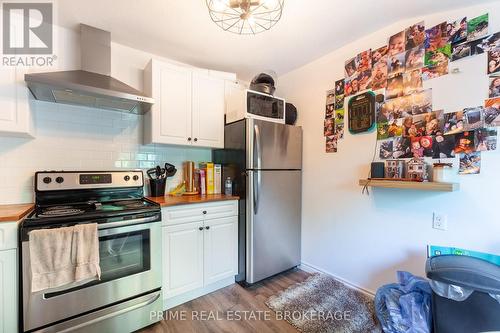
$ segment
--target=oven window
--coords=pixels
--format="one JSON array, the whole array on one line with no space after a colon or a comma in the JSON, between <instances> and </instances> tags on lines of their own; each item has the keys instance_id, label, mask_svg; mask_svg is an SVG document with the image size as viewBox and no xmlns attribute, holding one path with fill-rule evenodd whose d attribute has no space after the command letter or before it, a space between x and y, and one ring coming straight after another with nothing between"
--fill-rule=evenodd
<instances>
[{"instance_id":1,"label":"oven window","mask_svg":"<svg viewBox=\"0 0 500 333\"><path fill-rule=\"evenodd\" d=\"M255 115L269 118L280 119L284 119L284 104L282 100L276 99L272 97L258 94L250 92L248 92L247 99L247 107L248 113Z\"/></svg>"},{"instance_id":2,"label":"oven window","mask_svg":"<svg viewBox=\"0 0 500 333\"><path fill-rule=\"evenodd\" d=\"M101 282L109 281L146 271L150 269L149 230L140 231L127 233L107 236L99 238L99 244L101 275Z\"/></svg>"},{"instance_id":3,"label":"oven window","mask_svg":"<svg viewBox=\"0 0 500 333\"><path fill-rule=\"evenodd\" d=\"M50 298L94 285L117 279L150 270L151 266L150 259L150 230L144 230L99 237L99 248L101 275L101 280L97 281L93 281L83 285L61 291L44 294L45 298Z\"/></svg>"}]
</instances>

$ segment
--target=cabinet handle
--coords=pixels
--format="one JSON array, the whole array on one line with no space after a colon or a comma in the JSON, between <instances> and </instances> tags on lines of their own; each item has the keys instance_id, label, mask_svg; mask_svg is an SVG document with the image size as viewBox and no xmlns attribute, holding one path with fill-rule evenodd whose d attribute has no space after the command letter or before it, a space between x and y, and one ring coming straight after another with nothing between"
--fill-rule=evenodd
<instances>
[{"instance_id":1,"label":"cabinet handle","mask_svg":"<svg viewBox=\"0 0 500 333\"><path fill-rule=\"evenodd\" d=\"M203 229L203 227L199 227L199 230L202 231Z\"/></svg>"},{"instance_id":2,"label":"cabinet handle","mask_svg":"<svg viewBox=\"0 0 500 333\"><path fill-rule=\"evenodd\" d=\"M192 141L190 140L193 138L189 137L187 139L188 141Z\"/></svg>"},{"instance_id":3,"label":"cabinet handle","mask_svg":"<svg viewBox=\"0 0 500 333\"><path fill-rule=\"evenodd\" d=\"M199 140L196 138L194 138L194 142L197 142Z\"/></svg>"},{"instance_id":4,"label":"cabinet handle","mask_svg":"<svg viewBox=\"0 0 500 333\"><path fill-rule=\"evenodd\" d=\"M206 210L202 212L203 214L207 214L207 211Z\"/></svg>"},{"instance_id":5,"label":"cabinet handle","mask_svg":"<svg viewBox=\"0 0 500 333\"><path fill-rule=\"evenodd\" d=\"M210 226L206 226L205 229L208 230L210 229Z\"/></svg>"}]
</instances>

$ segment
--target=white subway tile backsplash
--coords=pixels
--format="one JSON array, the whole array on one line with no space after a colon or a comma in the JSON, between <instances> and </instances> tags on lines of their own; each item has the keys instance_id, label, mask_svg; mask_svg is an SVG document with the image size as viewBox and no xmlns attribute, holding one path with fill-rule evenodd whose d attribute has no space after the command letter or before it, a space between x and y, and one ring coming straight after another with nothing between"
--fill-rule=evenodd
<instances>
[{"instance_id":1,"label":"white subway tile backsplash","mask_svg":"<svg viewBox=\"0 0 500 333\"><path fill-rule=\"evenodd\" d=\"M142 145L142 116L105 110L36 101L33 105L35 124L35 139L0 137L0 204L33 202L33 192L34 172L42 170L88 170L93 171L123 169L148 169L168 162L173 164L180 170L174 177L168 179L167 188L171 189L182 180L182 162L189 159L198 162L211 160L211 149L169 146L156 144Z\"/></svg>"}]
</instances>

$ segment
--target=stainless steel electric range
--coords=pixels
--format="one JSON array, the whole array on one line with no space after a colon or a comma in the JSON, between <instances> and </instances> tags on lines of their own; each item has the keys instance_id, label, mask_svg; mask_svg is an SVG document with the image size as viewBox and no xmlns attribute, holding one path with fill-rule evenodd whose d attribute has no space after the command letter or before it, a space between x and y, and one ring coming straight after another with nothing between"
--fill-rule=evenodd
<instances>
[{"instance_id":1,"label":"stainless steel electric range","mask_svg":"<svg viewBox=\"0 0 500 333\"><path fill-rule=\"evenodd\" d=\"M162 311L161 282L161 211L159 205L144 198L143 189L144 182L142 171L84 172L57 172L52 171L35 173L35 210L22 222L20 230L21 256L20 274L22 287L21 299L23 332L130 332L154 323L157 311ZM29 248L30 231L43 228L56 228L75 225L80 223L98 223L101 280L60 291L31 293L31 282Z\"/></svg>"}]
</instances>

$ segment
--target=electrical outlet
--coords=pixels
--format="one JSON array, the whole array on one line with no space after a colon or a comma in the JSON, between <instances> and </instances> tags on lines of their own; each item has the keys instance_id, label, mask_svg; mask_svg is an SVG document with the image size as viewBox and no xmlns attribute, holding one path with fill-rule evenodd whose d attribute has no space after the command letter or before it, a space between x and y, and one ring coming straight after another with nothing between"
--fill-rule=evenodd
<instances>
[{"instance_id":1,"label":"electrical outlet","mask_svg":"<svg viewBox=\"0 0 500 333\"><path fill-rule=\"evenodd\" d=\"M434 213L433 216L433 228L436 229L445 231L448 230L448 226L447 215L442 214L438 213Z\"/></svg>"}]
</instances>

